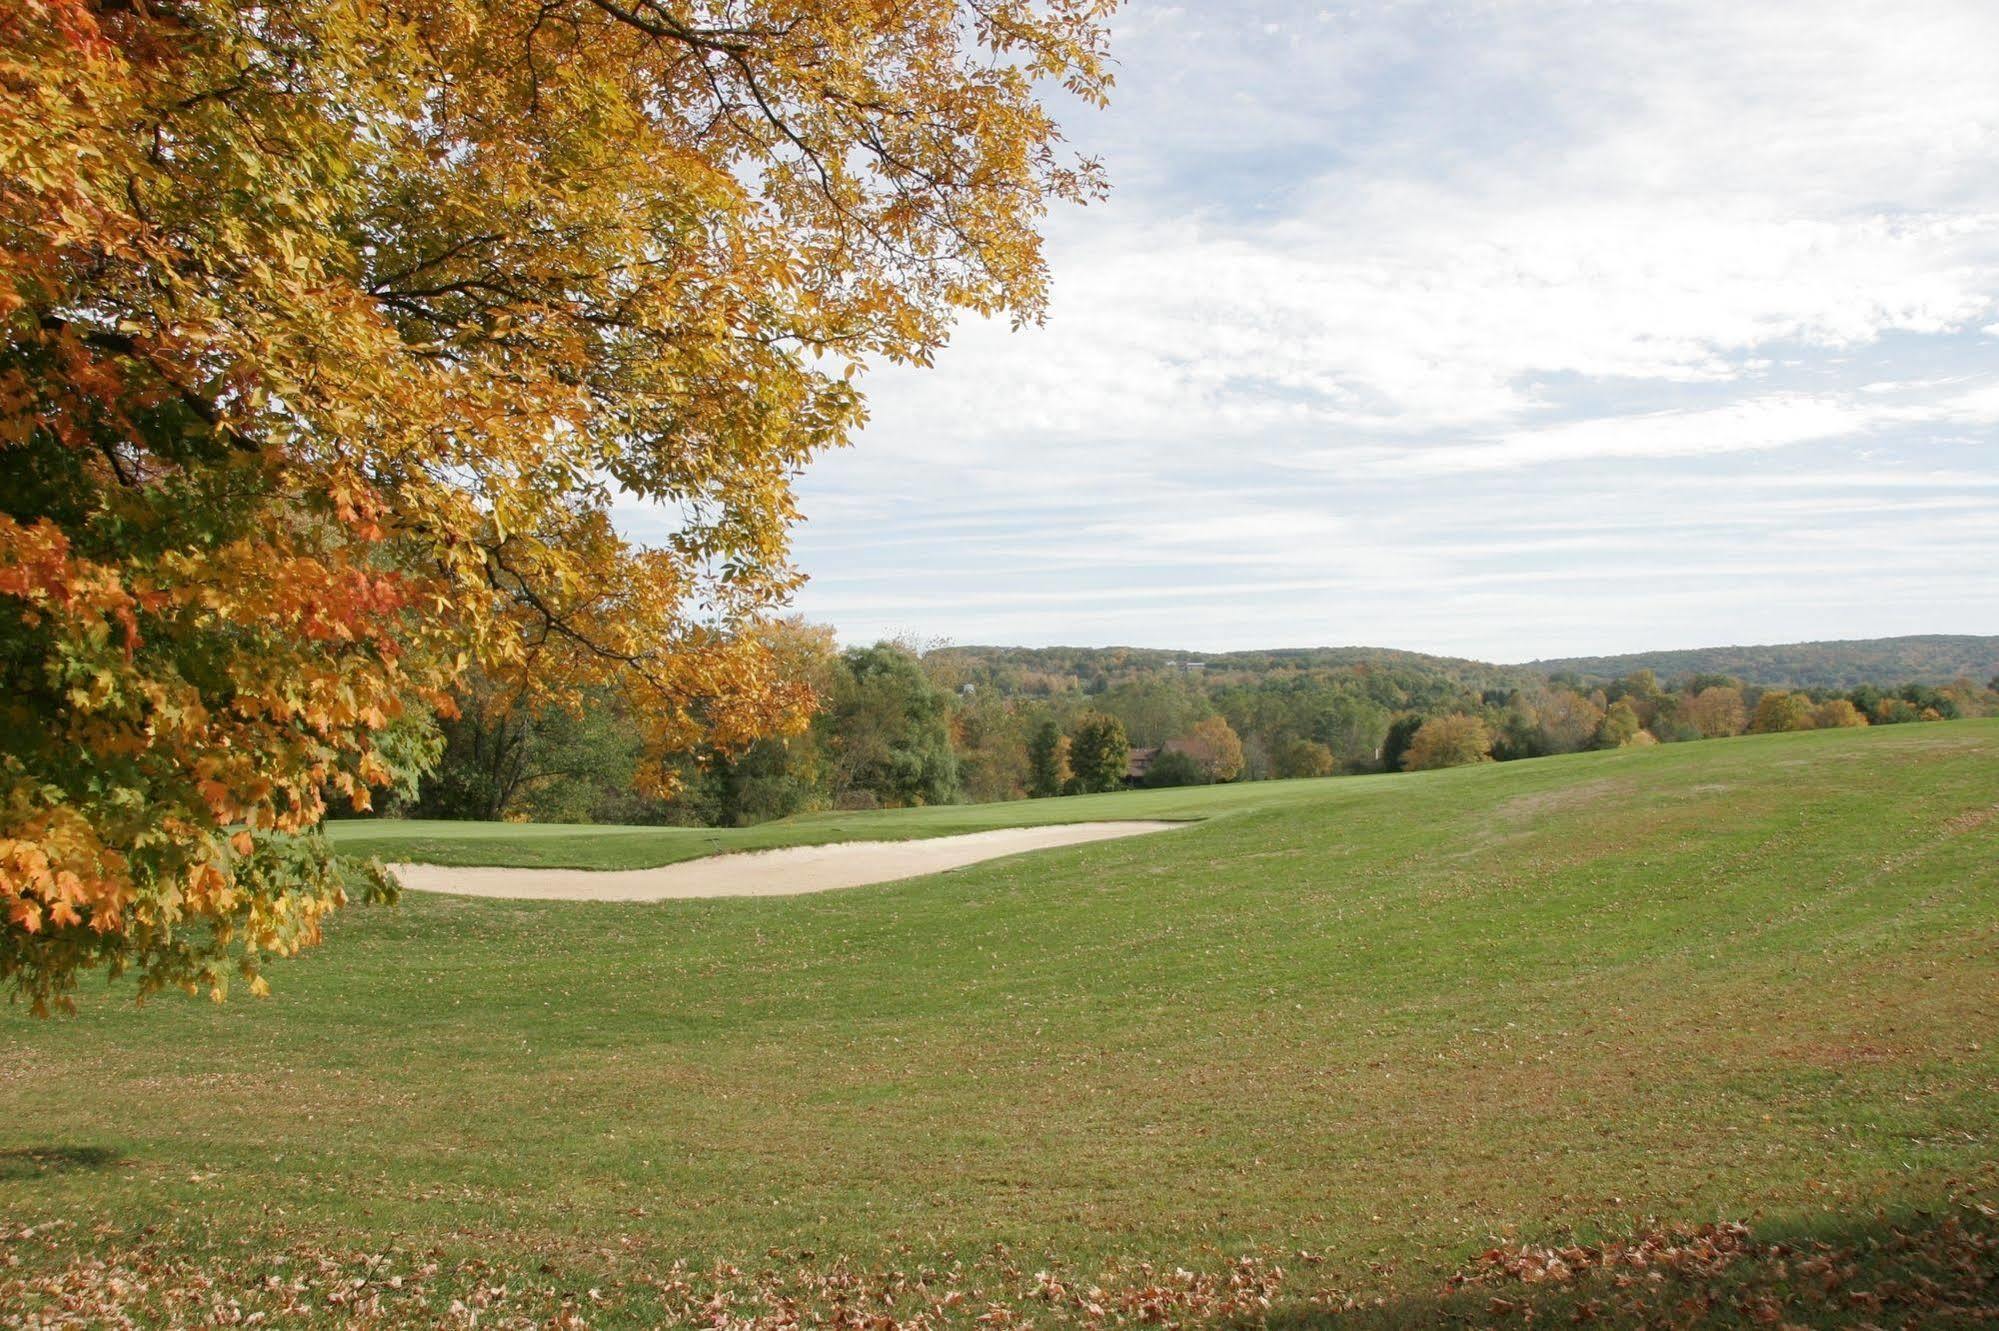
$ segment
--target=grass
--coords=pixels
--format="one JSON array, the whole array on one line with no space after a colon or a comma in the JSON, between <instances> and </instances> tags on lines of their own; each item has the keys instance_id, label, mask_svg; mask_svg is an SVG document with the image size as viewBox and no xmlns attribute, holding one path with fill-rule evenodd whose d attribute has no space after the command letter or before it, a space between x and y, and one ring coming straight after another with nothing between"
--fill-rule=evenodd
<instances>
[{"instance_id":1,"label":"grass","mask_svg":"<svg viewBox=\"0 0 1999 1331\"><path fill-rule=\"evenodd\" d=\"M276 969L266 1002L129 1004L116 990L70 1021L0 1017L0 1322L114 1297L146 1324L207 1324L219 1296L291 1323L377 1321L632 1325L697 1315L716 1296L742 1317L784 1306L1091 1324L1164 1304L1171 1319L1267 1318L1282 1325L1494 1317L1518 1299L1648 1324L1686 1312L1755 1324L1769 1306L1809 1324L1898 1319L1896 1297L1989 1302L1996 1262L1987 1200L1999 1118L1999 721L1740 739L1441 772L817 818L717 837L729 849L1105 818L1207 818L1198 828L989 862L945 875L805 897L618 904L509 902L411 894L397 909L346 912L317 951ZM353 823L336 829L342 847L394 859L618 867L663 863L708 849L700 831ZM1652 1264L1667 1280L1619 1287L1614 1271L1526 1286L1488 1248L1604 1241L1720 1220L1749 1222L1753 1245ZM1815 1243L1887 1310L1807 1290L1796 1249Z\"/></svg>"}]
</instances>

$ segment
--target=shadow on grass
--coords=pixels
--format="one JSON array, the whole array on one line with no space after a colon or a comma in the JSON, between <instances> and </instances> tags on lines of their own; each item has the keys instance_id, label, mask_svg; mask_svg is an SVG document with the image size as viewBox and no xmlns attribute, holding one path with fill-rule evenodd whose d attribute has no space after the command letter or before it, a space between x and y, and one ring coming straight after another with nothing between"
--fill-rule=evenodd
<instances>
[{"instance_id":1,"label":"shadow on grass","mask_svg":"<svg viewBox=\"0 0 1999 1331\"><path fill-rule=\"evenodd\" d=\"M1347 1305L1324 1299L1290 1304L1280 1301L1261 1325L1276 1331L1312 1331L1317 1328L1545 1325L1621 1327L1956 1327L1999 1323L1999 1209L1965 1195L1928 1209L1853 1217L1663 1228L1597 1244L1551 1243L1489 1250L1432 1293L1404 1293L1379 1304Z\"/></svg>"},{"instance_id":2,"label":"shadow on grass","mask_svg":"<svg viewBox=\"0 0 1999 1331\"><path fill-rule=\"evenodd\" d=\"M108 1168L118 1163L123 1158L119 1152L104 1147L64 1145L0 1148L0 1181L16 1181L76 1170L92 1170Z\"/></svg>"}]
</instances>

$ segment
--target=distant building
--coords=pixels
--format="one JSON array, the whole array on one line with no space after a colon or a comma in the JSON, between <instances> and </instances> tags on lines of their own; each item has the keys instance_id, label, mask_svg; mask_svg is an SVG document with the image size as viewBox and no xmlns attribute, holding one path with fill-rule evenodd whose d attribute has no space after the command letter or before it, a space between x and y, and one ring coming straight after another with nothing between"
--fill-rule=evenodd
<instances>
[{"instance_id":1,"label":"distant building","mask_svg":"<svg viewBox=\"0 0 1999 1331\"><path fill-rule=\"evenodd\" d=\"M1183 739L1173 739L1160 746L1129 749L1125 785L1140 785L1153 764L1162 753L1186 753L1199 759L1200 754L1196 746Z\"/></svg>"},{"instance_id":2,"label":"distant building","mask_svg":"<svg viewBox=\"0 0 1999 1331\"><path fill-rule=\"evenodd\" d=\"M1128 754L1125 782L1128 786L1140 784L1161 750L1157 747L1131 748Z\"/></svg>"}]
</instances>

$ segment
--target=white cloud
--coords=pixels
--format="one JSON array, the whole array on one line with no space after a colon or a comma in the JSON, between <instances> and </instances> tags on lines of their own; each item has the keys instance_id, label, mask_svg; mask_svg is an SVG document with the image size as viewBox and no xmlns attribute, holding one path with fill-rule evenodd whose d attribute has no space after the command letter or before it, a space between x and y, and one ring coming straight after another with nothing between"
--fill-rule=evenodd
<instances>
[{"instance_id":1,"label":"white cloud","mask_svg":"<svg viewBox=\"0 0 1999 1331\"><path fill-rule=\"evenodd\" d=\"M855 449L822 460L806 483L802 558L823 583L801 603L860 636L875 630L869 597L956 637L1239 645L1356 640L1517 656L1667 643L1935 629L1999 630L1999 575L1964 544L1995 537L1984 494L1999 484L1999 392L1986 339L1999 330L1999 8L1974 0L1936 0L1915 21L1902 6L1850 0L1796 7L1701 2L1323 5L1247 0L1240 6L1135 6L1120 18L1120 98L1106 118L1071 112L1073 136L1105 157L1122 190L1111 204L1054 219L1052 320L1039 330L968 324L934 369L873 375L874 422ZM1576 598L1575 582L1639 580L1697 540L1720 580L1735 568L1824 583L1778 618L1719 588L1705 617L1648 581L1635 609ZM1613 547L1550 534L1580 513L1605 515L1628 540ZM1282 595L1197 591L1257 569Z\"/></svg>"},{"instance_id":2,"label":"white cloud","mask_svg":"<svg viewBox=\"0 0 1999 1331\"><path fill-rule=\"evenodd\" d=\"M1299 458L1300 463L1358 475L1421 477L1448 473L1492 471L1549 464L1572 464L1609 459L1668 458L1775 449L1807 441L1857 435L1888 413L1829 399L1777 394L1703 411L1662 412L1633 416L1607 416L1510 432L1495 440L1425 448L1332 450Z\"/></svg>"}]
</instances>

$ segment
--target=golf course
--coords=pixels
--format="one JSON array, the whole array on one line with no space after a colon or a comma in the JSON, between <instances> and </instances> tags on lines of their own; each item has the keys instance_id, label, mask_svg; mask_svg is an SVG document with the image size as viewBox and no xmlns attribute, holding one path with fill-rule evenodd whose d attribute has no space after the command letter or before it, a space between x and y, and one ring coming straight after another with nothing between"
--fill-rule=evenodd
<instances>
[{"instance_id":1,"label":"golf course","mask_svg":"<svg viewBox=\"0 0 1999 1331\"><path fill-rule=\"evenodd\" d=\"M1761 736L1380 776L1247 783L969 806L815 815L743 830L358 821L333 825L338 850L391 863L631 870L726 852L1105 820L1191 822L1183 828L997 858L938 875L805 895L628 903L498 900L425 892L334 916L323 945L269 968L269 999L156 997L134 1012L129 984L84 987L73 1020L0 1014L0 1321L12 1325L915 1326L1253 1322L1286 1327L1581 1318L1626 1325L1956 1325L1992 1315L1999 1232L1999 720Z\"/></svg>"}]
</instances>

